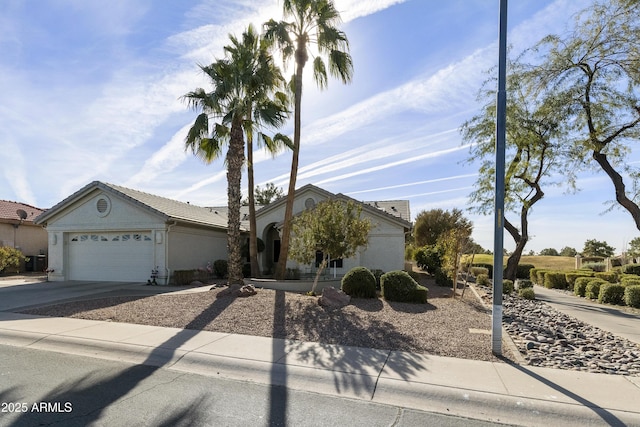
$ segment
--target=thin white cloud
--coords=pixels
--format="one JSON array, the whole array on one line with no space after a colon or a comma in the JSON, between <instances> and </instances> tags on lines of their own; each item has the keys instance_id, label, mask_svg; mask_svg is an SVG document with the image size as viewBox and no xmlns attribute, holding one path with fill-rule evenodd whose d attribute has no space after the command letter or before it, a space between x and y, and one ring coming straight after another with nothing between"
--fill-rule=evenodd
<instances>
[{"instance_id":1,"label":"thin white cloud","mask_svg":"<svg viewBox=\"0 0 640 427\"><path fill-rule=\"evenodd\" d=\"M466 174L447 177L431 179L401 184L389 186L380 187L356 191L352 191L345 194L349 195L360 194L364 193L375 192L379 192L384 190L395 189L419 185L436 183L448 181L473 177L477 177L478 173L473 173L471 174Z\"/></svg>"}]
</instances>

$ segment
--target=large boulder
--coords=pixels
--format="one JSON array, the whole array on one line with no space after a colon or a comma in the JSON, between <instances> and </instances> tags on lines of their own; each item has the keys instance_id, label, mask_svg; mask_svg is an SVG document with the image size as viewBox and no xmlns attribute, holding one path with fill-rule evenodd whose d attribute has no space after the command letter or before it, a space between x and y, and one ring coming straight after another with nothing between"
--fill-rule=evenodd
<instances>
[{"instance_id":1,"label":"large boulder","mask_svg":"<svg viewBox=\"0 0 640 427\"><path fill-rule=\"evenodd\" d=\"M339 308L348 305L351 297L345 293L333 287L324 287L322 294L319 298L318 302L321 306L331 308Z\"/></svg>"}]
</instances>

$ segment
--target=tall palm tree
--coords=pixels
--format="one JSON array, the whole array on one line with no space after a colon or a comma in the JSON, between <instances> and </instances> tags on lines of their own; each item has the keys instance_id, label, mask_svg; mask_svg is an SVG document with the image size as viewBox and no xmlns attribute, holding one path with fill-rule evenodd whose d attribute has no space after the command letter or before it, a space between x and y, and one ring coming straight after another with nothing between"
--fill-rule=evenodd
<instances>
[{"instance_id":1,"label":"tall palm tree","mask_svg":"<svg viewBox=\"0 0 640 427\"><path fill-rule=\"evenodd\" d=\"M293 57L295 61L295 73L293 77L292 88L295 96L294 119L294 135L292 160L279 259L275 277L280 279L284 277L288 255L293 205L299 159L301 118L302 80L303 70L309 58L309 46L314 43L319 54L313 58L313 77L320 88L325 89L328 83L327 74L327 66L321 55L326 55L329 73L347 83L351 81L353 70L352 58L348 52L349 48L348 40L344 32L340 31L337 27L341 20L332 0L283 0L283 17L292 21L276 21L272 19L265 24L265 37L275 42L275 45L281 49L284 61L288 61Z\"/></svg>"},{"instance_id":2,"label":"tall palm tree","mask_svg":"<svg viewBox=\"0 0 640 427\"><path fill-rule=\"evenodd\" d=\"M268 96L281 86L283 79L278 69L274 66L266 45L261 42L253 27L249 26L240 40L230 34L231 44L224 48L225 58L218 60L207 66L199 66L209 78L213 89L209 93L200 88L183 96L190 107L200 111L185 140L185 146L206 163L210 163L221 156L225 145L228 145L225 161L227 167L229 278L229 284L242 284L242 268L240 226L241 185L242 169L244 162L244 135L256 125L261 124L278 127L286 120L287 114L286 104L280 94L273 101Z\"/></svg>"}]
</instances>

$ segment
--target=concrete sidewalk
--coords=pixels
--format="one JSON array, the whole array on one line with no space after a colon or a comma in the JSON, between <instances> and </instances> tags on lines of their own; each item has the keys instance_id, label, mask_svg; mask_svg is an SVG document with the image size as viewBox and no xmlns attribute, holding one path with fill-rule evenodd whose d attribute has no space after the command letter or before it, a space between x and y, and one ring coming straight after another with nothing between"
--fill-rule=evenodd
<instances>
[{"instance_id":1,"label":"concrete sidewalk","mask_svg":"<svg viewBox=\"0 0 640 427\"><path fill-rule=\"evenodd\" d=\"M497 362L486 362L400 352L201 331L65 318L50 318L0 311L0 344L157 366L167 369L236 380L279 385L294 389L366 400L409 408L518 425L640 425L640 378L520 366Z\"/></svg>"}]
</instances>

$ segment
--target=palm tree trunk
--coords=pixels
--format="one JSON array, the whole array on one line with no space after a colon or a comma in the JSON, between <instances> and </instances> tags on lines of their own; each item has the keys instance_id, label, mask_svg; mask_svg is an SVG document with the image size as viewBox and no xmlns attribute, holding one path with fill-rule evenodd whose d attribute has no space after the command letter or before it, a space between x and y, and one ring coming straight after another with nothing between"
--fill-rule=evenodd
<instances>
[{"instance_id":1,"label":"palm tree trunk","mask_svg":"<svg viewBox=\"0 0 640 427\"><path fill-rule=\"evenodd\" d=\"M293 204L295 196L295 190L299 160L299 156L301 133L301 109L302 87L302 75L304 66L304 62L297 62L295 81L295 98L294 121L294 137L292 153L292 160L285 212L284 224L282 231L280 251L278 263L275 275L276 279L283 280L286 272L286 265L288 256L291 227L291 223L293 215ZM297 53L296 58L301 57Z\"/></svg>"},{"instance_id":2,"label":"palm tree trunk","mask_svg":"<svg viewBox=\"0 0 640 427\"><path fill-rule=\"evenodd\" d=\"M228 271L229 275L228 282L230 285L243 283L242 268L241 246L240 223L241 187L242 168L244 163L244 141L242 128L240 124L233 123L231 133L227 155L228 204L228 249L229 253L228 266Z\"/></svg>"},{"instance_id":3,"label":"palm tree trunk","mask_svg":"<svg viewBox=\"0 0 640 427\"><path fill-rule=\"evenodd\" d=\"M249 249L249 253L251 269L251 277L260 277L260 271L257 256L257 231L256 227L254 184L253 155L253 145L252 138L247 138L247 158L248 180L248 190L249 212L250 230Z\"/></svg>"}]
</instances>

